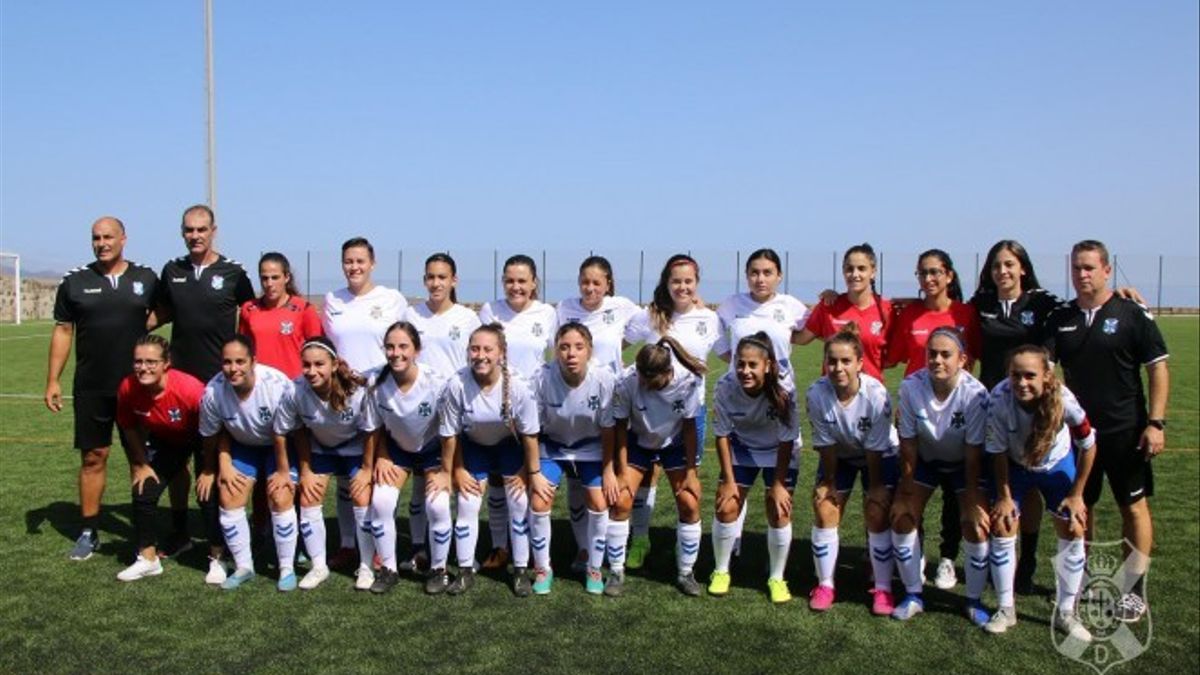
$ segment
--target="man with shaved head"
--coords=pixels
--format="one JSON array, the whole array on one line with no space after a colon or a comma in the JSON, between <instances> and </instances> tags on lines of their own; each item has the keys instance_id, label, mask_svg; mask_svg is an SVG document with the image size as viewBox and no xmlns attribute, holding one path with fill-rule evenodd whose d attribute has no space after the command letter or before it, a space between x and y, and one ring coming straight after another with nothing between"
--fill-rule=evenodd
<instances>
[{"instance_id":1,"label":"man with shaved head","mask_svg":"<svg viewBox=\"0 0 1200 675\"><path fill-rule=\"evenodd\" d=\"M53 315L56 323L51 336L45 402L50 411L59 412L64 407L60 378L68 360L73 338L76 349L76 365L72 389L74 416L74 446L81 452L81 466L78 478L82 524L80 533L69 555L72 560L87 560L99 547L98 530L101 500L105 486L107 459L111 445L119 382L132 371L133 351L136 340L146 333L147 319L155 298L158 280L153 270L126 260L122 254L126 241L125 226L117 218L105 216L95 221L91 228L91 244L95 261L67 272L58 287Z\"/></svg>"}]
</instances>

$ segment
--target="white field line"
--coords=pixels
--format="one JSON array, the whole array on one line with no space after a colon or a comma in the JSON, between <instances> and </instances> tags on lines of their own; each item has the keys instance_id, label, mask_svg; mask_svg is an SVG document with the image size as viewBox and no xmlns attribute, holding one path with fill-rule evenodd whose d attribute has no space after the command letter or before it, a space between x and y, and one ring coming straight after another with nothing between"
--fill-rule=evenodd
<instances>
[{"instance_id":1,"label":"white field line","mask_svg":"<svg viewBox=\"0 0 1200 675\"><path fill-rule=\"evenodd\" d=\"M49 339L50 335L39 334L34 335L13 336L5 337L0 337L0 342L19 340L38 339Z\"/></svg>"}]
</instances>

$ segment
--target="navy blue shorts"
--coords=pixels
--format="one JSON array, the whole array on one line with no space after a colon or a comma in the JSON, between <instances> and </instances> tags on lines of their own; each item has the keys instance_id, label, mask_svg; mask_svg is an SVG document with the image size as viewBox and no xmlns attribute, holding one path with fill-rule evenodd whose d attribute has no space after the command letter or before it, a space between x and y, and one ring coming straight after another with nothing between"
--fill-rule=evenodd
<instances>
[{"instance_id":1,"label":"navy blue shorts","mask_svg":"<svg viewBox=\"0 0 1200 675\"><path fill-rule=\"evenodd\" d=\"M1010 459L1008 467L1010 493L1018 511L1025 495L1031 489L1037 489L1042 494L1047 512L1059 518L1065 517L1057 509L1073 487L1077 475L1074 451L1067 453L1047 471L1031 471ZM988 481L992 502L998 497L994 479Z\"/></svg>"},{"instance_id":2,"label":"navy blue shorts","mask_svg":"<svg viewBox=\"0 0 1200 675\"><path fill-rule=\"evenodd\" d=\"M230 452L233 464L236 470L244 476L257 481L265 478L276 471L277 466L274 446L248 446L230 438ZM298 464L294 449L288 448L289 474L293 482L298 481Z\"/></svg>"},{"instance_id":3,"label":"navy blue shorts","mask_svg":"<svg viewBox=\"0 0 1200 675\"><path fill-rule=\"evenodd\" d=\"M869 489L869 479L866 461L864 458L861 463L838 459L835 481L836 490L840 493L848 493L852 491L856 477L860 479L860 483L864 492ZM897 456L881 457L882 481L887 489L894 489L899 481L899 462ZM819 484L824 478L822 464L818 464L814 485Z\"/></svg>"},{"instance_id":4,"label":"navy blue shorts","mask_svg":"<svg viewBox=\"0 0 1200 675\"><path fill-rule=\"evenodd\" d=\"M441 445L440 438L436 438L428 443L417 452L408 452L399 447L390 436L386 436L390 458L397 465L413 473L423 473L429 469L437 470L441 468Z\"/></svg>"},{"instance_id":5,"label":"navy blue shorts","mask_svg":"<svg viewBox=\"0 0 1200 675\"><path fill-rule=\"evenodd\" d=\"M586 488L600 488L602 484L602 462L541 457L540 462L541 471L545 478L554 486L560 485L564 475L569 478L578 479Z\"/></svg>"},{"instance_id":6,"label":"navy blue shorts","mask_svg":"<svg viewBox=\"0 0 1200 675\"><path fill-rule=\"evenodd\" d=\"M492 446L485 446L474 443L464 435L459 435L464 467L476 480L483 481L491 474L498 474L504 477L517 475L524 466L524 459L521 445L516 439L509 437Z\"/></svg>"},{"instance_id":7,"label":"navy blue shorts","mask_svg":"<svg viewBox=\"0 0 1200 675\"><path fill-rule=\"evenodd\" d=\"M926 462L918 457L914 468L913 477L914 482L930 490L934 490L942 484L944 479L948 479L954 493L957 494L965 490L965 463L954 464L945 462L935 461Z\"/></svg>"}]
</instances>

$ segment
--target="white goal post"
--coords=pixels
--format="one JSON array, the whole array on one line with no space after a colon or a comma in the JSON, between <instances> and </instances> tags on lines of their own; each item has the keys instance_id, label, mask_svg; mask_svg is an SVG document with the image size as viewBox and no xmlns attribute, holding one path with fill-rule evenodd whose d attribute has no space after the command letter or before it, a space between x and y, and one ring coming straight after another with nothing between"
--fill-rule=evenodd
<instances>
[{"instance_id":1,"label":"white goal post","mask_svg":"<svg viewBox=\"0 0 1200 675\"><path fill-rule=\"evenodd\" d=\"M13 262L14 302L13 301L14 313L14 323L19 326L22 321L22 315L21 298L22 294L21 279L20 258L19 254L0 251L0 265L6 259L11 258Z\"/></svg>"}]
</instances>

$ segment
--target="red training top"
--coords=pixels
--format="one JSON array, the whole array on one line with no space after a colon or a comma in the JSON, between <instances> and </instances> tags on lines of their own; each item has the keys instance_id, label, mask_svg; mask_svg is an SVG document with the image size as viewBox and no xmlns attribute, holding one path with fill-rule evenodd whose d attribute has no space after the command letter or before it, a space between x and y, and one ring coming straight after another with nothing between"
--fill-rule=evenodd
<instances>
[{"instance_id":1,"label":"red training top","mask_svg":"<svg viewBox=\"0 0 1200 675\"><path fill-rule=\"evenodd\" d=\"M890 367L906 361L905 377L926 367L926 343L931 332L939 327L948 326L957 328L963 336L968 358L967 369L970 370L982 347L982 337L976 310L970 305L953 300L951 306L945 311L938 312L929 309L921 302L915 302L906 306L889 328L887 342L888 346L885 367Z\"/></svg>"},{"instance_id":2,"label":"red training top","mask_svg":"<svg viewBox=\"0 0 1200 675\"><path fill-rule=\"evenodd\" d=\"M117 423L122 428L139 427L156 441L170 448L186 450L199 442L199 417L200 403L205 387L197 378L181 370L171 369L163 376L167 379L164 390L155 396L139 383L133 373L124 378L118 387Z\"/></svg>"},{"instance_id":3,"label":"red training top","mask_svg":"<svg viewBox=\"0 0 1200 675\"><path fill-rule=\"evenodd\" d=\"M314 308L303 298L291 295L285 304L276 308L265 308L259 299L250 300L242 304L238 331L254 337L256 344L256 360L279 370L293 380L301 374L300 348L307 339L323 335L320 319Z\"/></svg>"},{"instance_id":4,"label":"red training top","mask_svg":"<svg viewBox=\"0 0 1200 675\"><path fill-rule=\"evenodd\" d=\"M860 309L849 300L847 294L843 293L837 297L832 306L826 306L824 302L816 303L804 327L822 340L827 340L841 330L841 328L852 321L857 324L864 351L864 371L882 381L883 354L886 343L886 331L895 320L891 303L886 299L880 298L865 309ZM828 370L822 362L822 375Z\"/></svg>"}]
</instances>

